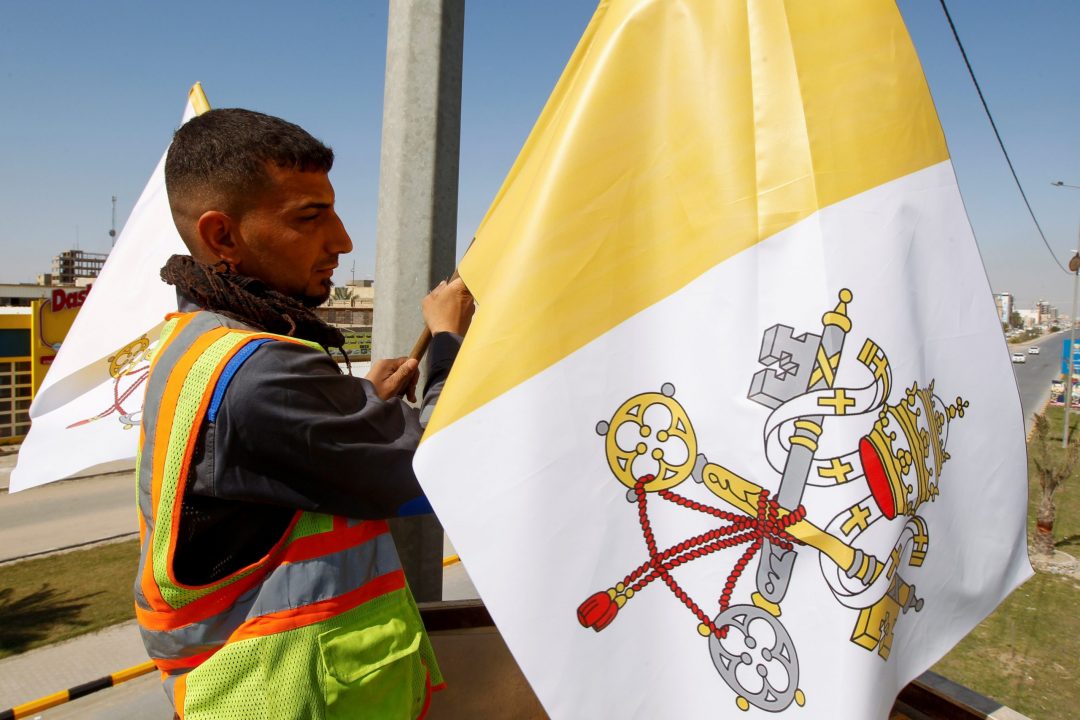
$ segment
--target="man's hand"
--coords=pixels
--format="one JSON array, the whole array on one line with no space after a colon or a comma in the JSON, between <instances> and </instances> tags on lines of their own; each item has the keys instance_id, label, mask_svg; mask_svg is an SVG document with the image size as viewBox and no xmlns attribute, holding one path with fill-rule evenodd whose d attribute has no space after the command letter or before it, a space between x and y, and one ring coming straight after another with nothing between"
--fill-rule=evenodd
<instances>
[{"instance_id":1,"label":"man's hand","mask_svg":"<svg viewBox=\"0 0 1080 720\"><path fill-rule=\"evenodd\" d=\"M425 297L421 304L424 319L432 335L442 332L450 332L463 336L469 327L474 311L474 300L464 283L459 277L449 282L442 282Z\"/></svg>"},{"instance_id":2,"label":"man's hand","mask_svg":"<svg viewBox=\"0 0 1080 720\"><path fill-rule=\"evenodd\" d=\"M416 402L415 391L419 376L417 360L409 358L399 358L373 361L371 368L366 377L374 386L377 394L383 401L405 394L410 402Z\"/></svg>"}]
</instances>

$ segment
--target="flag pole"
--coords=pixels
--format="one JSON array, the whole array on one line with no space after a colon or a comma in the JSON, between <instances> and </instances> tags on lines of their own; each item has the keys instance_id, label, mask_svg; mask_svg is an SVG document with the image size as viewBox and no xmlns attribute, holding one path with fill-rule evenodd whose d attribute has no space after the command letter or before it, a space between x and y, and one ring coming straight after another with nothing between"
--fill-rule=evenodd
<instances>
[{"instance_id":1,"label":"flag pole","mask_svg":"<svg viewBox=\"0 0 1080 720\"><path fill-rule=\"evenodd\" d=\"M425 325L408 357L419 361L423 358L431 342L432 336L429 328ZM449 283L459 278L459 273L456 268L447 282Z\"/></svg>"},{"instance_id":2,"label":"flag pole","mask_svg":"<svg viewBox=\"0 0 1080 720\"><path fill-rule=\"evenodd\" d=\"M408 357L415 360L420 361L425 354L432 338L430 331L425 325L411 351ZM454 271L447 281L449 283L460 277L458 267ZM475 234L465 251L466 255L476 240Z\"/></svg>"}]
</instances>

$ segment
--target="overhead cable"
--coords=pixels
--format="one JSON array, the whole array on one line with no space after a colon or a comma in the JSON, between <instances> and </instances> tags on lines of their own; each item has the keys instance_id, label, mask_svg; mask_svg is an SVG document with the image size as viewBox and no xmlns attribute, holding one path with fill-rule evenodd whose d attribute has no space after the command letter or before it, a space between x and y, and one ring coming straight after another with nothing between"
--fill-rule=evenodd
<instances>
[{"instance_id":1,"label":"overhead cable","mask_svg":"<svg viewBox=\"0 0 1080 720\"><path fill-rule=\"evenodd\" d=\"M1067 274L1072 274L1061 262L1051 247L1037 219L1012 162L1010 158L969 60L946 4L946 0L939 0L952 33L963 59L1000 148L1024 203L1044 245L1059 268Z\"/></svg>"}]
</instances>

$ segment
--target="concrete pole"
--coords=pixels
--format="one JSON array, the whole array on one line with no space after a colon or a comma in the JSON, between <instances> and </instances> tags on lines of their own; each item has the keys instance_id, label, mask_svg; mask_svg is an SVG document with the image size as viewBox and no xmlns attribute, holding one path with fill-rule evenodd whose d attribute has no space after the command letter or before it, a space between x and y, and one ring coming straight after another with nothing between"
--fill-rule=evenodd
<instances>
[{"instance_id":1,"label":"concrete pole","mask_svg":"<svg viewBox=\"0 0 1080 720\"><path fill-rule=\"evenodd\" d=\"M1075 342L1075 335L1077 308L1078 280L1080 282L1080 236L1078 236L1078 247L1076 253L1069 263L1069 268L1074 275L1072 307L1070 321L1070 340L1068 356L1068 373L1065 394L1062 447L1067 448L1070 430L1069 425L1069 418L1072 401L1072 387L1074 374Z\"/></svg>"},{"instance_id":2,"label":"concrete pole","mask_svg":"<svg viewBox=\"0 0 1080 720\"><path fill-rule=\"evenodd\" d=\"M418 303L429 290L452 273L455 266L464 0L390 0L389 7L377 232L373 358L407 356L423 327ZM443 530L434 515L394 520L391 526L412 591L419 601L441 600Z\"/></svg>"}]
</instances>

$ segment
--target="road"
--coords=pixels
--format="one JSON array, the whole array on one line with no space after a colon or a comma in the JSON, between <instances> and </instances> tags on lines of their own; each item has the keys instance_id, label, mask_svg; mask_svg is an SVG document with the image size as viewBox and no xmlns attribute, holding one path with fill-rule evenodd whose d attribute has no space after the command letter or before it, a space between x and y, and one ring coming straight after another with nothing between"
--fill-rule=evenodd
<instances>
[{"instance_id":1,"label":"road","mask_svg":"<svg viewBox=\"0 0 1080 720\"><path fill-rule=\"evenodd\" d=\"M1049 395L1050 381L1059 375L1062 349L1062 340L1068 337L1066 333L1056 333L1044 337L1035 342L1009 346L1010 353L1023 352L1028 360L1024 363L1014 363L1013 368L1025 417L1025 429L1030 432L1033 414L1042 409ZM1040 347L1039 355L1027 355L1027 349L1033 345Z\"/></svg>"},{"instance_id":2,"label":"road","mask_svg":"<svg viewBox=\"0 0 1080 720\"><path fill-rule=\"evenodd\" d=\"M60 482L12 494L0 491L0 562L27 555L35 554L137 532L137 521L134 508L134 473L128 472L83 478ZM13 456L7 455L2 459L13 464Z\"/></svg>"}]
</instances>

